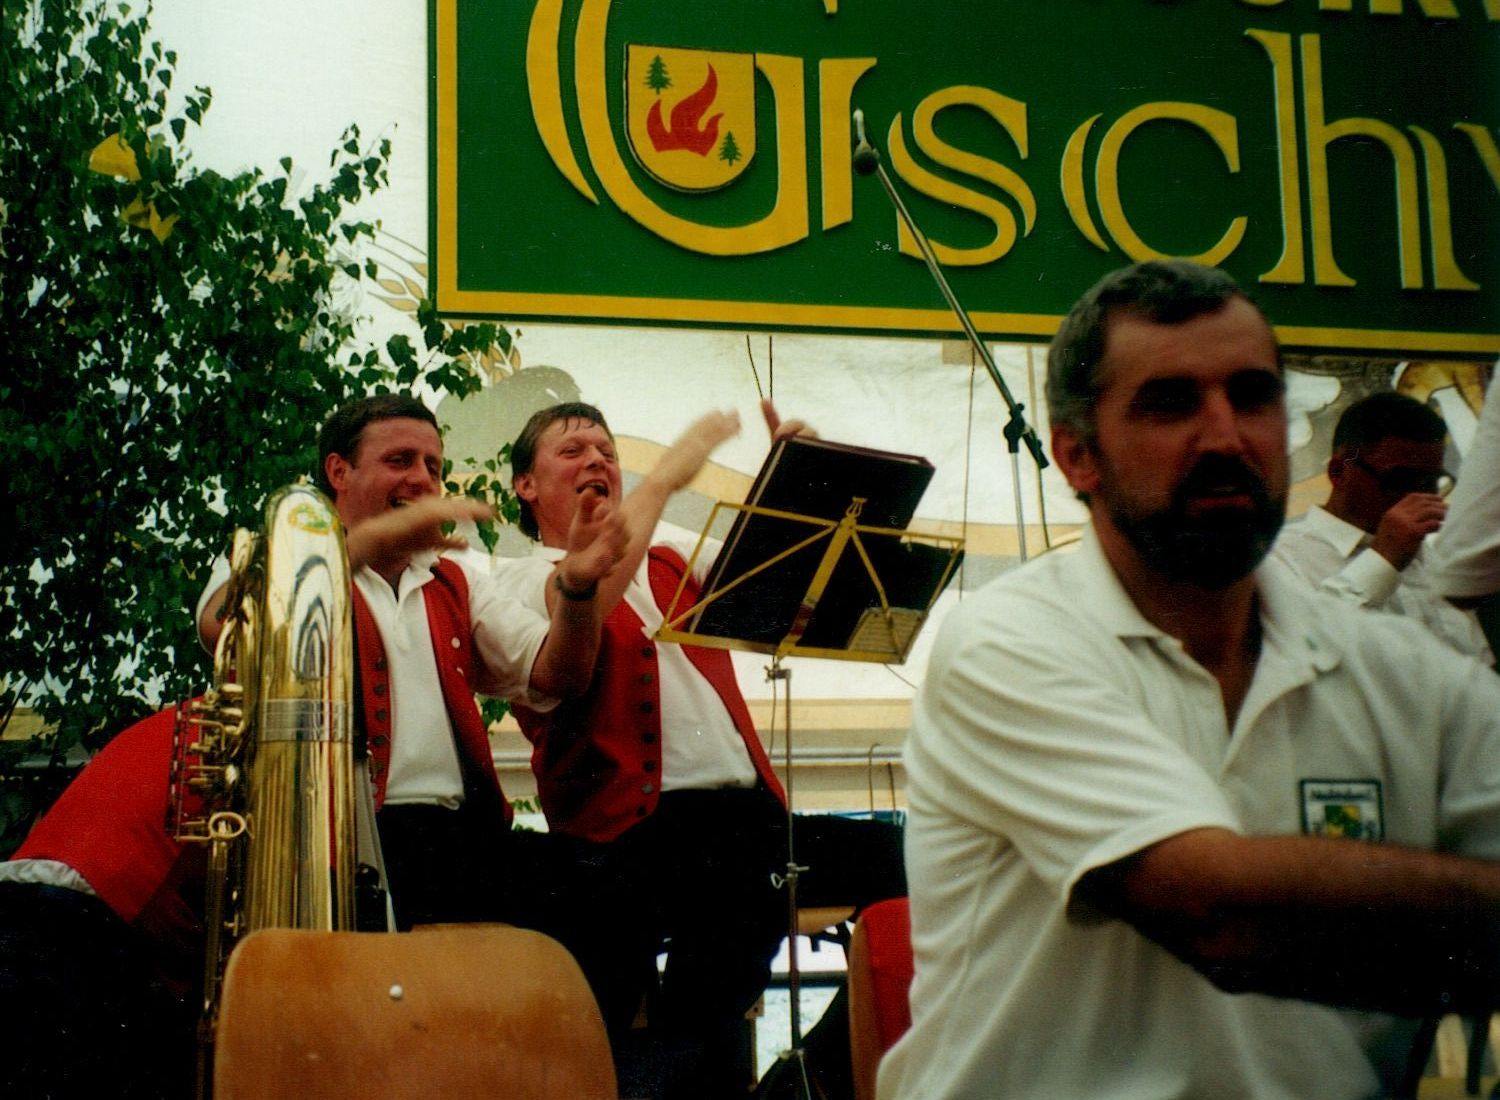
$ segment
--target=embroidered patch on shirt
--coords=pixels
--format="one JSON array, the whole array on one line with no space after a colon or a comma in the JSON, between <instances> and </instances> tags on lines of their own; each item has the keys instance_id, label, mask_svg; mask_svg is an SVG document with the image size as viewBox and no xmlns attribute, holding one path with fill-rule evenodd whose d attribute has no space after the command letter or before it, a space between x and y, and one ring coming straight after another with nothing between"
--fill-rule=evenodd
<instances>
[{"instance_id":1,"label":"embroidered patch on shirt","mask_svg":"<svg viewBox=\"0 0 1500 1100\"><path fill-rule=\"evenodd\" d=\"M1378 841L1384 838L1381 784L1379 780L1347 780L1305 779L1300 782L1304 834L1309 835Z\"/></svg>"}]
</instances>

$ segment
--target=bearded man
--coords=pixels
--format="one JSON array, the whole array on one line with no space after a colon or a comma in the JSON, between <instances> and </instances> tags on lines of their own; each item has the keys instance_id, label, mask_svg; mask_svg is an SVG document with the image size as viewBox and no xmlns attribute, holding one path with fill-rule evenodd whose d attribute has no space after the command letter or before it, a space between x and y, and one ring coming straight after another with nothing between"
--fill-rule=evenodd
<instances>
[{"instance_id":1,"label":"bearded man","mask_svg":"<svg viewBox=\"0 0 1500 1100\"><path fill-rule=\"evenodd\" d=\"M1053 455L1093 521L1076 553L1043 557L974 593L943 624L905 748L910 809L906 838L915 961L912 1028L880 1067L881 1100L1026 1097L1361 1098L1398 1094L1421 1016L1465 1005L1490 1005L1500 971L1500 823L1500 684L1410 622L1368 613L1312 591L1265 558L1281 524L1288 480L1282 370L1277 340L1260 311L1225 273L1178 261L1146 263L1109 275L1065 318L1048 356Z\"/></svg>"}]
</instances>

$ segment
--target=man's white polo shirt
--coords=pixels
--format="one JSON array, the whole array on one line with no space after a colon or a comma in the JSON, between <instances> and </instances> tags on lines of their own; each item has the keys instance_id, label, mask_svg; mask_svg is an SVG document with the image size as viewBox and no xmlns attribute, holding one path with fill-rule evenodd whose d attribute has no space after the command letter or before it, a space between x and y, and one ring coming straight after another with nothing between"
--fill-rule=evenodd
<instances>
[{"instance_id":1,"label":"man's white polo shirt","mask_svg":"<svg viewBox=\"0 0 1500 1100\"><path fill-rule=\"evenodd\" d=\"M880 1100L1193 1098L1364 1098L1378 1095L1404 1064L1412 1022L1258 995L1225 993L1133 928L1069 904L1082 875L1184 830L1211 826L1256 835L1337 832L1500 859L1500 680L1401 619L1372 615L1310 591L1273 564L1260 569L1263 652L1233 730L1228 728L1218 684L1178 643L1145 620L1122 590L1091 530L1076 554L1046 556L971 595L943 624L906 747L910 812L906 841L917 971L912 993L913 1028L881 1065Z\"/></svg>"}]
</instances>

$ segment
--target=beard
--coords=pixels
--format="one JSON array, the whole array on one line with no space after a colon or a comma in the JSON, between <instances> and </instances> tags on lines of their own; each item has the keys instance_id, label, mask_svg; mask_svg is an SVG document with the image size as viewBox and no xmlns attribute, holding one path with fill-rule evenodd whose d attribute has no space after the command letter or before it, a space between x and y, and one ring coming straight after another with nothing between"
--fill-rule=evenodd
<instances>
[{"instance_id":1,"label":"beard","mask_svg":"<svg viewBox=\"0 0 1500 1100\"><path fill-rule=\"evenodd\" d=\"M1164 579L1215 591L1224 589L1251 573L1267 555L1283 523L1286 500L1285 488L1273 493L1262 478L1237 458L1209 453L1201 458L1174 489L1167 506L1154 510L1144 509L1120 491L1115 473L1105 464L1105 477L1097 492L1112 521L1140 555L1144 564ZM1248 498L1250 507L1221 506L1193 509L1192 499L1225 491Z\"/></svg>"}]
</instances>

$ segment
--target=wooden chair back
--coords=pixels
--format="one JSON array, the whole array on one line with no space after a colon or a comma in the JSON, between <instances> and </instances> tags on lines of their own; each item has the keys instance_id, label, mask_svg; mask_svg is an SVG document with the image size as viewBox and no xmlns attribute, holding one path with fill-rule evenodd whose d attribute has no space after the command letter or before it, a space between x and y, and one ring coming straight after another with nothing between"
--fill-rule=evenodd
<instances>
[{"instance_id":1,"label":"wooden chair back","mask_svg":"<svg viewBox=\"0 0 1500 1100\"><path fill-rule=\"evenodd\" d=\"M227 966L215 1046L214 1093L216 1100L283 1100L287 1097L431 1097L500 1100L618 1100L609 1043L597 1006L577 964L559 943L541 934L503 925L453 925L401 934L263 930L248 936L236 949Z\"/></svg>"}]
</instances>

